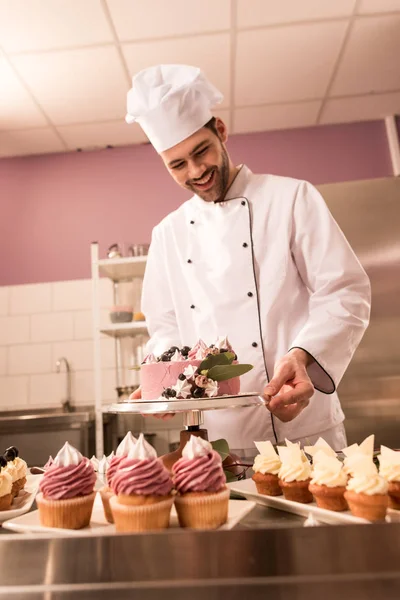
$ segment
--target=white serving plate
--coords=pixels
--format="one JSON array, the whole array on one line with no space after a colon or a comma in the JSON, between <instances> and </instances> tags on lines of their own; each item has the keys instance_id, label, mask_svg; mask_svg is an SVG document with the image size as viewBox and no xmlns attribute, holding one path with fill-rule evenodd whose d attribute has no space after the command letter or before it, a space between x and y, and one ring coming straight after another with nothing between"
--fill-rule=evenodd
<instances>
[{"instance_id":1,"label":"white serving plate","mask_svg":"<svg viewBox=\"0 0 400 600\"><path fill-rule=\"evenodd\" d=\"M212 410L253 406L265 406L263 398L255 393L242 393L232 396L228 395L210 398L165 399L161 398L154 400L139 400L118 402L108 406L105 412L118 413L132 413L151 414L171 412L185 412L193 410Z\"/></svg>"},{"instance_id":2,"label":"white serving plate","mask_svg":"<svg viewBox=\"0 0 400 600\"><path fill-rule=\"evenodd\" d=\"M115 526L106 521L100 495L96 494L91 520L89 527L79 530L73 530L56 528L52 528L41 526L39 519L39 511L36 510L9 520L3 524L3 528L20 533L50 533L56 536L109 535L116 535ZM252 510L255 505L254 501L233 500L229 500L228 517L228 522L219 528L222 530L231 529ZM170 527L179 528L175 507L173 505L171 514Z\"/></svg>"},{"instance_id":3,"label":"white serving plate","mask_svg":"<svg viewBox=\"0 0 400 600\"><path fill-rule=\"evenodd\" d=\"M304 504L287 500L282 496L276 497L258 494L255 483L252 478L228 484L231 490L242 496L259 504L298 515L307 518L312 515L317 521L328 524L352 524L356 523L369 524L370 522L366 520L352 515L349 511L337 512L324 509L318 507L315 502Z\"/></svg>"},{"instance_id":4,"label":"white serving plate","mask_svg":"<svg viewBox=\"0 0 400 600\"><path fill-rule=\"evenodd\" d=\"M34 501L39 485L41 479L43 475L34 475L27 473L27 482L24 488L13 501L10 509L8 510L0 511L0 523L4 523L7 519L13 519L18 517L29 511Z\"/></svg>"}]
</instances>

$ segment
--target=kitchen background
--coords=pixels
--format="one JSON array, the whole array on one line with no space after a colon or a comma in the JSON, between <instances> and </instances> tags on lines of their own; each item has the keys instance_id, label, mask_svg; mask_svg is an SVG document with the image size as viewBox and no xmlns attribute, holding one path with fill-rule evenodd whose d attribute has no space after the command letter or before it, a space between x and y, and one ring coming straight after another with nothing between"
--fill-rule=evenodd
<instances>
[{"instance_id":1,"label":"kitchen background","mask_svg":"<svg viewBox=\"0 0 400 600\"><path fill-rule=\"evenodd\" d=\"M227 122L231 135L227 146L236 163L245 162L254 172L267 172L307 179L316 185L387 178L397 175L395 128L400 136L400 82L400 0L281 0L202 0L145 0L0 0L0 287L0 412L33 413L37 410L60 408L66 396L66 374L56 372L56 360L65 355L71 367L72 405L89 408L94 402L92 295L90 243L98 240L102 259L111 243L119 242L125 250L129 244L149 243L152 227L188 197L173 181L138 127L124 124L126 94L132 73L157 62L185 62L200 66L225 95L224 105L215 113ZM179 416L168 422L137 417L131 425L157 435L153 442L161 453L178 440L181 423ZM116 400L115 351L113 338L101 337L102 374L101 397L104 405ZM109 323L109 309L114 303L111 280L101 278L99 297L102 327ZM0 436L5 442L13 432L13 422L0 420ZM135 310L140 310L140 281L134 280ZM132 349L145 340L145 336L132 342ZM138 374L130 372L130 384Z\"/></svg>"}]
</instances>

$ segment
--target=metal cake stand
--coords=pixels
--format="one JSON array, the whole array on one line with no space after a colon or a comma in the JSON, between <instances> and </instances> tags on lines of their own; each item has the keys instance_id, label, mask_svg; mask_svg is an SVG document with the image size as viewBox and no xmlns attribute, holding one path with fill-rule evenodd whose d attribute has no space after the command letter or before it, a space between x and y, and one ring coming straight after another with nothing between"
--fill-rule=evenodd
<instances>
[{"instance_id":1,"label":"metal cake stand","mask_svg":"<svg viewBox=\"0 0 400 600\"><path fill-rule=\"evenodd\" d=\"M185 429L194 430L200 427L203 422L203 412L207 410L232 409L247 407L265 406L263 398L259 395L255 393L243 393L238 395L230 396L226 395L212 398L190 399L166 399L131 401L124 401L112 404L106 409L111 413L159 414L176 413L183 413L183 424Z\"/></svg>"}]
</instances>

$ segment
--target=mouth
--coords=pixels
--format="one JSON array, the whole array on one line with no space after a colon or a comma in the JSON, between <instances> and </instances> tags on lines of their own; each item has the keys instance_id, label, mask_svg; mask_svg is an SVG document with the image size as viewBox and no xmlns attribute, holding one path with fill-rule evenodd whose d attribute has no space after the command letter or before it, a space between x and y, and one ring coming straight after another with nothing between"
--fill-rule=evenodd
<instances>
[{"instance_id":1,"label":"mouth","mask_svg":"<svg viewBox=\"0 0 400 600\"><path fill-rule=\"evenodd\" d=\"M192 182L192 186L199 190L203 191L207 191L208 190L213 186L215 178L215 174L216 172L214 169L213 171L201 179L196 181L197 182Z\"/></svg>"}]
</instances>

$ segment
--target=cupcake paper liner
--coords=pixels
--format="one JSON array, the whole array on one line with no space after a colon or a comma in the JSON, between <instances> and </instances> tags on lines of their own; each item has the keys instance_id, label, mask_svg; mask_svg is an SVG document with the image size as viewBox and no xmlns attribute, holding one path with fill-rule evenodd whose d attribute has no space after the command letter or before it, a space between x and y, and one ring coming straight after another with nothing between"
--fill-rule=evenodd
<instances>
[{"instance_id":1,"label":"cupcake paper liner","mask_svg":"<svg viewBox=\"0 0 400 600\"><path fill-rule=\"evenodd\" d=\"M10 509L12 503L13 497L12 493L8 494L7 494L0 497L0 511L6 510Z\"/></svg>"},{"instance_id":2,"label":"cupcake paper liner","mask_svg":"<svg viewBox=\"0 0 400 600\"><path fill-rule=\"evenodd\" d=\"M389 508L395 509L396 510L400 510L400 482L389 482L388 486L389 502Z\"/></svg>"},{"instance_id":3,"label":"cupcake paper liner","mask_svg":"<svg viewBox=\"0 0 400 600\"><path fill-rule=\"evenodd\" d=\"M13 497L17 497L19 493L24 487L26 483L26 476L15 481L12 485L12 489L11 493Z\"/></svg>"},{"instance_id":4,"label":"cupcake paper liner","mask_svg":"<svg viewBox=\"0 0 400 600\"><path fill-rule=\"evenodd\" d=\"M279 479L277 475L269 473L264 474L257 471L252 477L252 478L256 485L257 491L259 494L273 496L278 496L282 495L282 490L279 484Z\"/></svg>"},{"instance_id":5,"label":"cupcake paper liner","mask_svg":"<svg viewBox=\"0 0 400 600\"><path fill-rule=\"evenodd\" d=\"M348 504L352 514L357 517L363 518L372 521L381 521L385 520L386 513L389 501L388 494L383 494L369 495L362 493L357 493L346 489L344 496Z\"/></svg>"},{"instance_id":6,"label":"cupcake paper liner","mask_svg":"<svg viewBox=\"0 0 400 600\"><path fill-rule=\"evenodd\" d=\"M325 485L310 484L309 489L315 499L317 506L320 508L326 509L338 512L348 510L348 506L344 496L346 490L345 486L341 486L329 487Z\"/></svg>"},{"instance_id":7,"label":"cupcake paper liner","mask_svg":"<svg viewBox=\"0 0 400 600\"><path fill-rule=\"evenodd\" d=\"M215 529L226 523L228 518L229 490L226 488L221 491L216 493L199 492L198 493L178 495L175 498L175 504L180 526L195 529Z\"/></svg>"},{"instance_id":8,"label":"cupcake paper liner","mask_svg":"<svg viewBox=\"0 0 400 600\"><path fill-rule=\"evenodd\" d=\"M110 499L114 494L114 493L107 485L99 490L99 493L101 498L104 511L105 517L108 522L112 524L114 523L114 521L110 505Z\"/></svg>"},{"instance_id":9,"label":"cupcake paper liner","mask_svg":"<svg viewBox=\"0 0 400 600\"><path fill-rule=\"evenodd\" d=\"M80 529L89 525L96 492L92 492L91 494L74 498L58 500L44 497L42 493L37 494L36 500L38 507L41 526L70 529Z\"/></svg>"},{"instance_id":10,"label":"cupcake paper liner","mask_svg":"<svg viewBox=\"0 0 400 600\"><path fill-rule=\"evenodd\" d=\"M299 481L287 482L279 478L279 484L282 489L285 499L301 503L311 503L313 500L313 496L308 488L310 482L310 478L304 481Z\"/></svg>"},{"instance_id":11,"label":"cupcake paper liner","mask_svg":"<svg viewBox=\"0 0 400 600\"><path fill-rule=\"evenodd\" d=\"M139 505L134 505L120 504L118 500L118 496L113 495L109 501L117 532L140 532L165 529L169 527L170 514L172 505L174 501L174 495L165 496L163 500L155 503Z\"/></svg>"}]
</instances>

